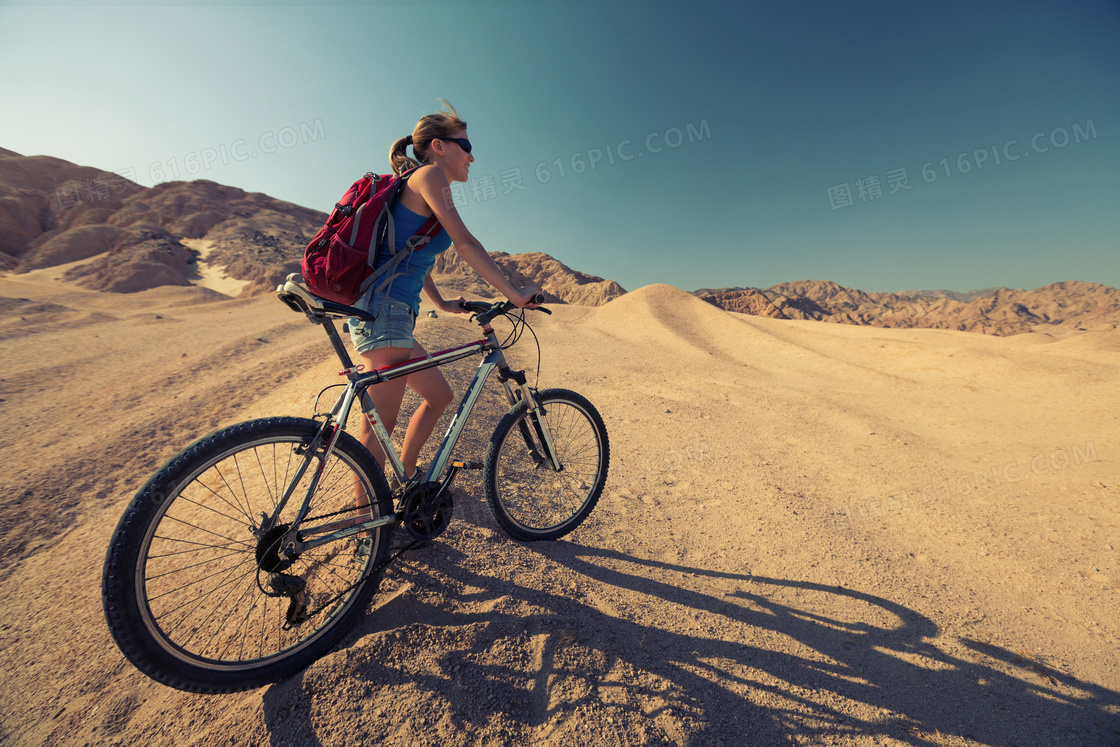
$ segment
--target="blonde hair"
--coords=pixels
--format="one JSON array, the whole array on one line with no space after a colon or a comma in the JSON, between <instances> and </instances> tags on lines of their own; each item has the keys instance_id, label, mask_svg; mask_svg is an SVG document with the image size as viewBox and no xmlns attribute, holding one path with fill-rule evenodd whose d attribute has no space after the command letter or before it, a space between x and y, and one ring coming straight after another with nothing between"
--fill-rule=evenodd
<instances>
[{"instance_id":1,"label":"blonde hair","mask_svg":"<svg viewBox=\"0 0 1120 747\"><path fill-rule=\"evenodd\" d=\"M432 140L452 137L458 130L466 128L467 123L459 118L454 108L446 100L438 99L444 106L444 110L421 118L417 123L411 135L396 140L391 147L389 155L393 173L398 175L403 171L418 167L422 163L428 163L428 151ZM408 145L412 145L414 154L419 161L408 156L406 152Z\"/></svg>"}]
</instances>

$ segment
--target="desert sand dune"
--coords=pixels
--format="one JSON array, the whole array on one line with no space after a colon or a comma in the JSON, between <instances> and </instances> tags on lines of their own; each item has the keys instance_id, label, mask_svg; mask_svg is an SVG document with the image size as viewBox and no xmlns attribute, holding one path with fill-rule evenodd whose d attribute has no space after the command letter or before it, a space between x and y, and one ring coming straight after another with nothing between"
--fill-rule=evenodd
<instances>
[{"instance_id":1,"label":"desert sand dune","mask_svg":"<svg viewBox=\"0 0 1120 747\"><path fill-rule=\"evenodd\" d=\"M963 332L884 329L730 314L670 286L643 287L600 307L558 306L553 316L530 316L542 344L539 385L576 389L598 405L610 433L613 460L606 492L587 524L560 542L526 545L505 538L484 510L478 478L464 473L456 492L455 523L439 540L394 564L367 614L333 653L287 682L237 695L203 696L172 691L141 676L115 650L102 617L99 580L107 541L127 502L151 472L186 443L222 425L263 415L311 415L316 393L339 380L323 333L270 297L228 299L201 287L160 288L122 296L81 289L52 269L0 278L0 406L3 410L2 535L0 741L6 744L463 744L1015 744L1114 745L1120 734L1120 666L1117 651L1120 419L1116 414L1120 332L999 338ZM421 314L416 335L431 349L476 338L465 316ZM481 402L461 452L479 456L504 406L494 391ZM536 349L527 335L510 356L535 377ZM453 387L460 390L474 371L470 360L447 371Z\"/></svg>"}]
</instances>

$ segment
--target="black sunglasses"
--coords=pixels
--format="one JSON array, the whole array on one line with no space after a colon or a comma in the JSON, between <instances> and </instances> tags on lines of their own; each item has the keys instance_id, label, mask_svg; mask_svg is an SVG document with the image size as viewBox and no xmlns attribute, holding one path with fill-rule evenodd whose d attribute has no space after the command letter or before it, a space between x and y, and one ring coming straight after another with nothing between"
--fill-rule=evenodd
<instances>
[{"instance_id":1,"label":"black sunglasses","mask_svg":"<svg viewBox=\"0 0 1120 747\"><path fill-rule=\"evenodd\" d=\"M446 141L456 143L465 153L470 154L472 149L470 141L464 138L453 138L450 137L446 138L437 138Z\"/></svg>"}]
</instances>

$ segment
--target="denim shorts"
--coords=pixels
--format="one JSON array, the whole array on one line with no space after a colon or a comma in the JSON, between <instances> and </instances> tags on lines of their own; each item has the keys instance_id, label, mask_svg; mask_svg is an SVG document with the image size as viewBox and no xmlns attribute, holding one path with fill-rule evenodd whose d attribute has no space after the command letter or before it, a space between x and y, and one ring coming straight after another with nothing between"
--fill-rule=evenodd
<instances>
[{"instance_id":1,"label":"denim shorts","mask_svg":"<svg viewBox=\"0 0 1120 747\"><path fill-rule=\"evenodd\" d=\"M408 304L393 298L385 299L382 308L383 295L374 296L366 293L355 303L355 307L377 315L375 323L352 319L348 321L352 344L358 354L381 348L400 348L411 349L414 344L413 333L416 317Z\"/></svg>"}]
</instances>

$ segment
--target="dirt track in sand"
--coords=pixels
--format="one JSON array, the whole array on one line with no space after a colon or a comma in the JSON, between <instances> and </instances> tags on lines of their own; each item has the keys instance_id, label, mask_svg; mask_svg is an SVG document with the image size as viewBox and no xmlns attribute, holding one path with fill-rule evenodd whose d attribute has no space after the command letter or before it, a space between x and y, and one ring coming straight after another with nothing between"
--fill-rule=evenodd
<instances>
[{"instance_id":1,"label":"dirt track in sand","mask_svg":"<svg viewBox=\"0 0 1120 747\"><path fill-rule=\"evenodd\" d=\"M788 744L1117 744L1120 739L1120 663L1117 656L1120 519L1120 417L1116 415L1120 332L996 337L927 330L896 331L730 315L667 286L644 287L600 308L559 307L554 316L531 318L543 345L540 385L575 388L605 415L613 453L608 490L586 525L561 542L524 546L501 535L486 512L477 480L458 483L455 523L437 543L409 554L390 573L366 615L333 653L287 682L237 695L201 696L172 691L139 675L113 647L101 613L100 578L106 543L127 501L148 475L184 444L221 425L263 415L309 415L315 393L337 380L322 333L272 299L230 300L200 288L171 288L121 296L78 290L43 272L0 278L0 405L3 421L0 531L5 541L0 598L0 741L6 744ZM465 317L420 318L417 336L431 348L475 338ZM478 455L503 407L496 394L482 401L462 449ZM526 337L511 356L518 365L536 368L536 350ZM473 374L469 360L447 372L456 390Z\"/></svg>"}]
</instances>

